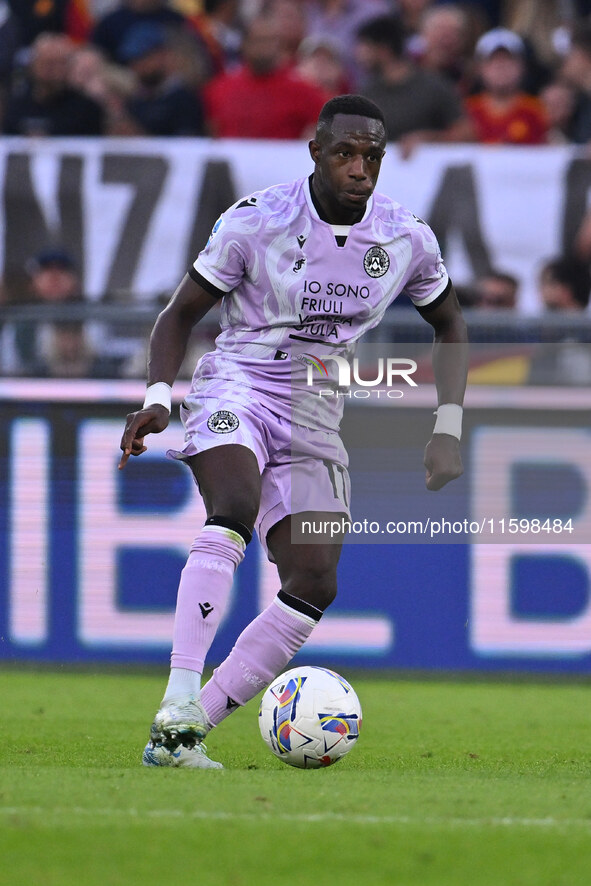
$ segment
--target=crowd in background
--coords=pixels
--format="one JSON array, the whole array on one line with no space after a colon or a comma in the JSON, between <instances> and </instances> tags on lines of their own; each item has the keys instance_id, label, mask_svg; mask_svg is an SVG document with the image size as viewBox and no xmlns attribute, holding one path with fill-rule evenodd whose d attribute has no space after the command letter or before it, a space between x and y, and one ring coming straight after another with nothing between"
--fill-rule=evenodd
<instances>
[{"instance_id":1,"label":"crowd in background","mask_svg":"<svg viewBox=\"0 0 591 886\"><path fill-rule=\"evenodd\" d=\"M584 143L591 140L591 0L464 0L455 3L438 0L0 0L0 127L3 134L40 135L204 135L258 138L296 138L307 135L326 96L359 91L383 103L391 140L402 141L409 151L419 141L468 141L517 144Z\"/></svg>"},{"instance_id":2,"label":"crowd in background","mask_svg":"<svg viewBox=\"0 0 591 886\"><path fill-rule=\"evenodd\" d=\"M30 137L73 136L172 136L295 139L309 137L325 99L344 92L359 92L373 99L384 110L389 137L407 157L420 143L472 143L528 145L591 143L591 0L329 0L0 0L0 134ZM31 375L112 375L120 371L94 356L82 322L40 330L23 322L13 336L14 365ZM583 223L569 256L550 257L539 275L540 304L547 310L581 314L588 310L591 254L591 215ZM30 289L22 296L33 303L81 299L76 267L67 251L41 246L29 267ZM460 291L464 304L484 310L515 310L520 283L501 268Z\"/></svg>"}]
</instances>

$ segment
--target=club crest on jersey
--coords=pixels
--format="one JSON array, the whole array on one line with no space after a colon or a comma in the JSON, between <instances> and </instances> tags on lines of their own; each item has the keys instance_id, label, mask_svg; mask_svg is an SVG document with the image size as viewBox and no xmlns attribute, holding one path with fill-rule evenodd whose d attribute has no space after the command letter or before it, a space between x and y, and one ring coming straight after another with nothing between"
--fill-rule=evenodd
<instances>
[{"instance_id":1,"label":"club crest on jersey","mask_svg":"<svg viewBox=\"0 0 591 886\"><path fill-rule=\"evenodd\" d=\"M207 426L212 432L222 434L230 433L237 429L239 425L239 418L233 413L226 410L219 410L211 415L207 422Z\"/></svg>"},{"instance_id":2,"label":"club crest on jersey","mask_svg":"<svg viewBox=\"0 0 591 886\"><path fill-rule=\"evenodd\" d=\"M385 275L389 268L390 264L389 256L383 248L379 246L374 246L367 250L363 260L365 272L372 278L377 278Z\"/></svg>"}]
</instances>

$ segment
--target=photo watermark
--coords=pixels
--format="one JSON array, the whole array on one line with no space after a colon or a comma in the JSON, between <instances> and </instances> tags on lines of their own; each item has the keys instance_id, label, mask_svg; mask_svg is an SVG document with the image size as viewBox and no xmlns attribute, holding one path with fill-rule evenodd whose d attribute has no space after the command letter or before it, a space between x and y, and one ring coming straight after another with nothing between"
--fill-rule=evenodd
<instances>
[{"instance_id":1,"label":"photo watermark","mask_svg":"<svg viewBox=\"0 0 591 886\"><path fill-rule=\"evenodd\" d=\"M459 451L464 473L433 491L426 486L425 450L433 436L440 394L433 370L433 343L405 343L364 344L352 357L309 346L297 356L299 385L293 399L300 409L293 426L292 510L294 543L401 544L490 544L544 548L589 546L591 530L591 344L575 342L471 345ZM462 358L459 344L444 344L437 347L438 370L452 374Z\"/></svg>"}]
</instances>

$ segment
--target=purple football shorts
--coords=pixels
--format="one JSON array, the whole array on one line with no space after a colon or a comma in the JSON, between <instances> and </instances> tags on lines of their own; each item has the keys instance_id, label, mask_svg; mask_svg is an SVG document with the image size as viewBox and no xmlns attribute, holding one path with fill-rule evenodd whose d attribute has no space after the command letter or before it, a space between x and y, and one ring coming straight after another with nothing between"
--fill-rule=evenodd
<instances>
[{"instance_id":1,"label":"purple football shorts","mask_svg":"<svg viewBox=\"0 0 591 886\"><path fill-rule=\"evenodd\" d=\"M169 450L167 454L170 458L182 460L214 447L230 444L241 444L254 452L261 474L261 502L255 526L262 545L269 556L266 540L268 531L285 516L305 511L339 513L350 519L350 478L347 470L348 456L339 435L332 431L320 431L293 424L286 419L277 415L256 399L244 397L243 391L239 404L227 397L219 398L189 395L179 411L185 430L185 447L181 450Z\"/></svg>"}]
</instances>

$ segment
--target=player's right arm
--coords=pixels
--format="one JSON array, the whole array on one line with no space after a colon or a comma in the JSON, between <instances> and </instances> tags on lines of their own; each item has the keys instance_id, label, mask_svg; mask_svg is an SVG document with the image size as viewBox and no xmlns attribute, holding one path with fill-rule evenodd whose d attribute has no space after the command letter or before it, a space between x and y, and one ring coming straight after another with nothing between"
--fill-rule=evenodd
<instances>
[{"instance_id":1,"label":"player's right arm","mask_svg":"<svg viewBox=\"0 0 591 886\"><path fill-rule=\"evenodd\" d=\"M188 343L193 328L206 314L218 300L187 274L183 279L166 308L158 316L150 338L148 357L148 386L162 382L172 387L186 353ZM154 403L128 415L120 446L122 453L119 468L123 468L131 455L138 455L147 450L143 438L150 433L159 433L167 427L171 412L162 404Z\"/></svg>"}]
</instances>

